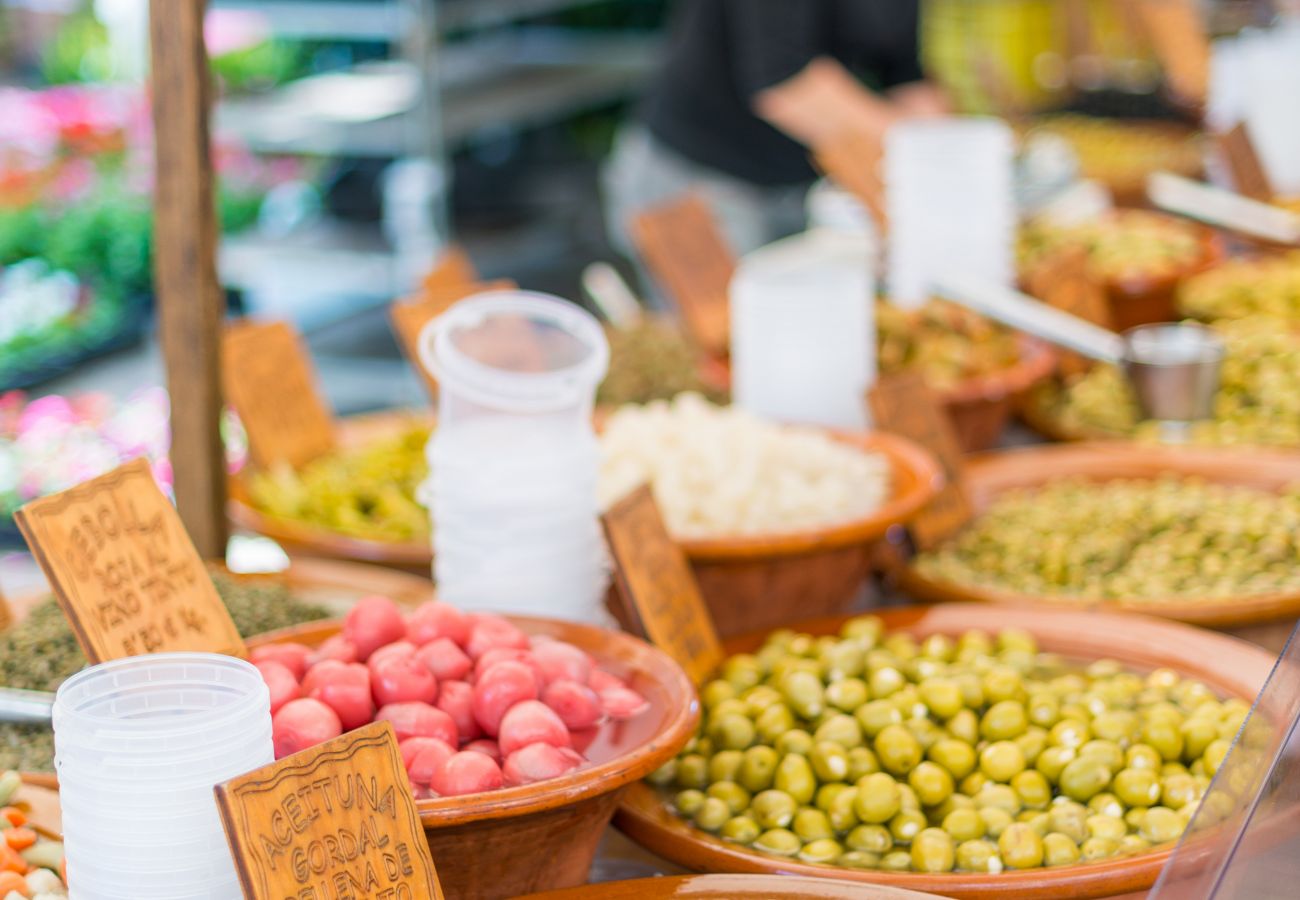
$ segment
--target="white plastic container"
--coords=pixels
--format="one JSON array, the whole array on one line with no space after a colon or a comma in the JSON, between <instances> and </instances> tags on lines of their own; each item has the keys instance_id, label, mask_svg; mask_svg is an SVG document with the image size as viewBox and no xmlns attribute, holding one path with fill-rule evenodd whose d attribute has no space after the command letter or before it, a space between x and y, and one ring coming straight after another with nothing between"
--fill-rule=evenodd
<instances>
[{"instance_id":1,"label":"white plastic container","mask_svg":"<svg viewBox=\"0 0 1300 900\"><path fill-rule=\"evenodd\" d=\"M89 668L68 679L58 690L53 708L56 756L72 900L178 900L182 898L237 900L241 894L212 791L214 785L273 761L269 693L256 668L243 660L212 654L177 653L134 657Z\"/></svg>"},{"instance_id":2,"label":"white plastic container","mask_svg":"<svg viewBox=\"0 0 1300 900\"><path fill-rule=\"evenodd\" d=\"M438 426L427 447L431 473L422 491L434 522L435 575L441 598L464 609L502 611L588 622L603 621L602 603L608 578L596 496L600 452L591 422L596 388L608 368L608 346L598 321L577 306L549 295L511 291L480 294L460 302L425 328L420 337L421 362L440 382Z\"/></svg>"},{"instance_id":3,"label":"white plastic container","mask_svg":"<svg viewBox=\"0 0 1300 900\"><path fill-rule=\"evenodd\" d=\"M1014 135L1003 121L987 118L936 118L905 121L895 126L886 134L884 167L889 229L887 296L891 302L909 309L924 305L930 298L935 279L956 272L974 276L985 282L1010 287L1014 281L1014 242L1017 218L1014 196Z\"/></svg>"},{"instance_id":4,"label":"white plastic container","mask_svg":"<svg viewBox=\"0 0 1300 900\"><path fill-rule=\"evenodd\" d=\"M739 265L730 286L733 383L734 403L750 413L777 421L859 430L866 426L865 393L875 376L874 282L867 243L858 235L829 228L820 228L767 246L746 256Z\"/></svg>"}]
</instances>

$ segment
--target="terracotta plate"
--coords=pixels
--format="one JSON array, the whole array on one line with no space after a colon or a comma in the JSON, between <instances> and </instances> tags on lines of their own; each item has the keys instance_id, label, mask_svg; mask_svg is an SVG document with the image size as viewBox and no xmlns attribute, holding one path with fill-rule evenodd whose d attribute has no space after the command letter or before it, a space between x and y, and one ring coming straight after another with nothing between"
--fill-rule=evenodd
<instances>
[{"instance_id":1,"label":"terracotta plate","mask_svg":"<svg viewBox=\"0 0 1300 900\"><path fill-rule=\"evenodd\" d=\"M802 532L684 541L683 546L693 560L724 560L795 555L869 542L883 535L891 526L907 520L928 502L940 484L941 472L930 455L915 444L890 435L833 433L836 439L889 458L895 486L889 501L867 516L845 523ZM359 539L265 514L252 506L246 481L238 476L231 479L228 515L237 526L274 539L288 549L296 549L312 555L428 570L432 563L432 550L427 540L393 542ZM411 413L387 413L347 420L340 425L340 443L344 446L357 446L400 431L412 421Z\"/></svg>"},{"instance_id":2,"label":"terracotta plate","mask_svg":"<svg viewBox=\"0 0 1300 900\"><path fill-rule=\"evenodd\" d=\"M733 844L697 829L669 811L662 795L646 783L639 783L626 794L614 824L653 853L695 871L773 873L832 878L904 888L956 898L1012 900L1052 900L1108 897L1150 888L1173 850L1169 847L1129 858L1056 868L1008 872L997 875L966 873L933 875L852 870L775 857ZM1027 609L1011 612L997 607L962 604L877 610L889 630L905 630L920 638L935 633L955 635L971 628L992 631L1013 624L1035 635L1042 649L1080 660L1111 658L1139 671L1167 667L1202 681L1219 695L1253 700L1271 672L1274 657L1242 641L1182 625L1138 616L1059 610ZM836 632L844 616L795 625L795 630L816 635ZM762 643L762 634L726 642L727 653L752 651Z\"/></svg>"},{"instance_id":3,"label":"terracotta plate","mask_svg":"<svg viewBox=\"0 0 1300 900\"><path fill-rule=\"evenodd\" d=\"M852 884L816 878L755 875L697 875L633 880L596 884L578 888L533 895L527 900L675 900L682 897L697 900L885 900L932 897L936 895L874 885Z\"/></svg>"},{"instance_id":4,"label":"terracotta plate","mask_svg":"<svg viewBox=\"0 0 1300 900\"><path fill-rule=\"evenodd\" d=\"M991 453L969 459L965 477L977 512L987 507L994 497L1010 489L1032 488L1068 475L1101 481L1119 478L1155 478L1170 474L1199 477L1210 481L1273 491L1300 482L1300 455L1277 451L1148 446L1116 442L1035 447ZM1300 592L1247 595L1231 599L1135 599L1095 602L1037 597L1004 590L933 580L908 567L900 573L899 586L904 592L919 599L934 602L978 602L1020 606L1053 606L1073 609L1096 608L1129 610L1204 626L1229 627L1300 616Z\"/></svg>"}]
</instances>

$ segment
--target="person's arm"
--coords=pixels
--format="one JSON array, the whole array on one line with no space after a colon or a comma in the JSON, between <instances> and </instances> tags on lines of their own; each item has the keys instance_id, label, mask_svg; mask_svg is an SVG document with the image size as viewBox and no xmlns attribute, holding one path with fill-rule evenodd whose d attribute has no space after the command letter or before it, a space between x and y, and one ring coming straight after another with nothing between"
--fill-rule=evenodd
<instances>
[{"instance_id":1,"label":"person's arm","mask_svg":"<svg viewBox=\"0 0 1300 900\"><path fill-rule=\"evenodd\" d=\"M820 146L847 132L865 133L879 137L905 113L901 108L867 89L837 61L823 56L812 61L798 74L755 95L752 102L756 113L777 128L806 146Z\"/></svg>"}]
</instances>

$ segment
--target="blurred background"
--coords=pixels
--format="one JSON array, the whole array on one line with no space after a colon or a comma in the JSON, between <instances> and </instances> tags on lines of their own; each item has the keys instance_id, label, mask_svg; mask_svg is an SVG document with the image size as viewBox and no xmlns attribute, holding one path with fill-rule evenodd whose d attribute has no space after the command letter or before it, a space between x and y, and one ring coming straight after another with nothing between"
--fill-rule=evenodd
<instances>
[{"instance_id":1,"label":"blurred background","mask_svg":"<svg viewBox=\"0 0 1300 900\"><path fill-rule=\"evenodd\" d=\"M612 262L643 295L654 290L612 244L600 197L601 171L618 132L662 63L670 18L694 0L210 0L205 34L216 88L213 121L221 227L220 274L232 312L292 320L306 336L325 389L338 414L424 404L417 376L402 359L388 325L387 304L413 291L445 246L465 247L480 276L582 300L581 275L591 262ZM33 398L94 390L84 410L52 400L54 420L103 420L103 407L144 390L127 410L125 430L165 436L165 400L152 390L164 380L152 333L151 226L152 141L146 90L148 0L0 0L0 433L17 434L19 417ZM1123 142L1097 124L1122 119L1165 121L1183 138L1200 126L1198 114L1170 100L1151 46L1124 0L923 0L919 57L959 111L1002 114L1020 129L1051 112L1072 143L1086 175L1113 157L1141 157L1141 143ZM1243 34L1296 12L1288 2L1218 0L1204 5L1213 37ZM107 460L78 449L59 472L44 471L42 492L103 469ZM21 466L11 439L0 446L0 496L17 501ZM1172 167L1163 150L1152 163ZM1230 125L1240 111L1221 113Z\"/></svg>"}]
</instances>

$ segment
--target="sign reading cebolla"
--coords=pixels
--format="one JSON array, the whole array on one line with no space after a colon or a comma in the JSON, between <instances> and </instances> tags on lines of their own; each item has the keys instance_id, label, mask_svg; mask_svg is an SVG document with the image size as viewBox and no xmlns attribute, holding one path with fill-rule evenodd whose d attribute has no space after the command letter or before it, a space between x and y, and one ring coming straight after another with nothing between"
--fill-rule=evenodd
<instances>
[{"instance_id":1,"label":"sign reading cebolla","mask_svg":"<svg viewBox=\"0 0 1300 900\"><path fill-rule=\"evenodd\" d=\"M244 655L244 645L173 505L156 485L148 460L141 458L68 490L28 503L14 517L42 568L89 662L95 663L149 653L195 651Z\"/></svg>"},{"instance_id":2,"label":"sign reading cebolla","mask_svg":"<svg viewBox=\"0 0 1300 900\"><path fill-rule=\"evenodd\" d=\"M217 801L246 898L264 900L442 900L443 896L391 724L379 721L215 787Z\"/></svg>"}]
</instances>

